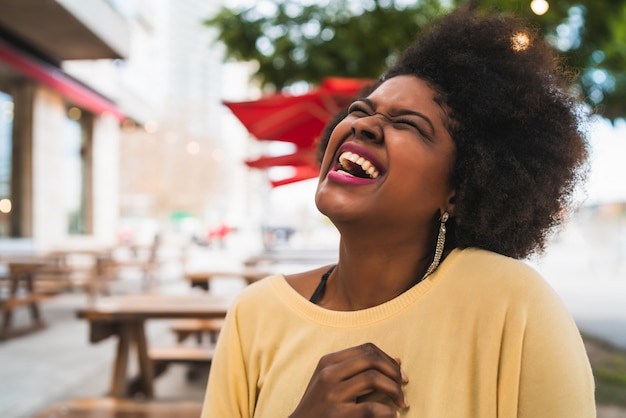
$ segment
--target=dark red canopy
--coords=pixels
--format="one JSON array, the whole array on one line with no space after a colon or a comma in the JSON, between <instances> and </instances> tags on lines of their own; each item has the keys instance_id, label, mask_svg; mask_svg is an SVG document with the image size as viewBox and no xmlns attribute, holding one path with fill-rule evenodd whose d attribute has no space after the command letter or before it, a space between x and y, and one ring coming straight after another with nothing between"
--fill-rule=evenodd
<instances>
[{"instance_id":1,"label":"dark red canopy","mask_svg":"<svg viewBox=\"0 0 626 418\"><path fill-rule=\"evenodd\" d=\"M254 137L260 140L272 140L290 142L301 148L310 148L319 136L330 117L347 105L364 85L371 83L371 80L342 78L327 78L322 81L321 86L303 95L290 95L279 93L263 97L255 101L239 102L224 102Z\"/></svg>"},{"instance_id":2,"label":"dark red canopy","mask_svg":"<svg viewBox=\"0 0 626 418\"><path fill-rule=\"evenodd\" d=\"M242 102L223 102L226 105L254 137L260 140L270 140L294 143L298 149L295 153L281 156L265 156L256 160L246 161L247 166L264 169L275 166L295 166L298 173L294 177L271 183L276 186L315 177L319 174L314 154L315 145L325 125L333 115L349 104L362 87L373 82L372 80L331 77L323 80L320 87L302 95L291 95L279 93L263 97L257 100Z\"/></svg>"},{"instance_id":3,"label":"dark red canopy","mask_svg":"<svg viewBox=\"0 0 626 418\"><path fill-rule=\"evenodd\" d=\"M314 154L310 149L297 149L295 153L276 156L265 156L252 160L246 160L245 164L250 167L255 168L264 169L277 166L309 166L316 167L317 165Z\"/></svg>"},{"instance_id":4,"label":"dark red canopy","mask_svg":"<svg viewBox=\"0 0 626 418\"><path fill-rule=\"evenodd\" d=\"M307 166L298 166L294 168L295 172L292 176L277 180L272 180L271 183L272 187L276 187L301 181L317 177L319 174L319 170L317 167Z\"/></svg>"},{"instance_id":5,"label":"dark red canopy","mask_svg":"<svg viewBox=\"0 0 626 418\"><path fill-rule=\"evenodd\" d=\"M253 168L264 169L280 166L290 166L294 168L295 172L292 176L277 180L271 180L272 187L277 187L283 185L305 180L317 177L319 173L318 165L315 159L314 153L309 149L299 149L291 154L276 156L263 156L254 160L249 160L245 161L246 165Z\"/></svg>"}]
</instances>

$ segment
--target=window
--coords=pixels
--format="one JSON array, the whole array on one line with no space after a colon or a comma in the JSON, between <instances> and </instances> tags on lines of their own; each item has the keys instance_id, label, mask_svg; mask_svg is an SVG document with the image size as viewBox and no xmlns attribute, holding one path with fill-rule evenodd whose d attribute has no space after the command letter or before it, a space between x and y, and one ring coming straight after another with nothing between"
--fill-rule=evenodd
<instances>
[{"instance_id":1,"label":"window","mask_svg":"<svg viewBox=\"0 0 626 418\"><path fill-rule=\"evenodd\" d=\"M15 204L12 189L13 175L12 177L13 163L13 127L14 105L13 98L8 94L0 91L0 238L10 237L16 235L14 209Z\"/></svg>"},{"instance_id":2,"label":"window","mask_svg":"<svg viewBox=\"0 0 626 418\"><path fill-rule=\"evenodd\" d=\"M82 235L91 233L91 210L90 206L91 178L91 118L80 109L76 107L69 107L67 111L66 122L63 137L62 174L63 184L62 202L68 219L68 234L73 235Z\"/></svg>"}]
</instances>

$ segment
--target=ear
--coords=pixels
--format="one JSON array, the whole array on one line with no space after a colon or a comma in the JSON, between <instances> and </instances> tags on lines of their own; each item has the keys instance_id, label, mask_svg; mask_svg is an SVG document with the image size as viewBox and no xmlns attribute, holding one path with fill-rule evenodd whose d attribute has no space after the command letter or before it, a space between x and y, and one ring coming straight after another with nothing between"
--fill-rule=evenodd
<instances>
[{"instance_id":1,"label":"ear","mask_svg":"<svg viewBox=\"0 0 626 418\"><path fill-rule=\"evenodd\" d=\"M450 217L454 217L455 215L456 190L452 189L447 197L447 202L445 206L442 209L441 213L445 212L447 211Z\"/></svg>"}]
</instances>

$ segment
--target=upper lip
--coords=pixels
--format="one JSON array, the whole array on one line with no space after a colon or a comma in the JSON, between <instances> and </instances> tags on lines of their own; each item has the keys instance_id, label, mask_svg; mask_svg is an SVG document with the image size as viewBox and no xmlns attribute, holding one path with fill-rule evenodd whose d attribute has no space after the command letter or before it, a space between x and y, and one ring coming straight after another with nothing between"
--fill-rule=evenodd
<instances>
[{"instance_id":1,"label":"upper lip","mask_svg":"<svg viewBox=\"0 0 626 418\"><path fill-rule=\"evenodd\" d=\"M335 155L335 160L334 164L333 169L337 169L341 167L338 160L340 155L345 152L351 152L359 155L369 161L378 170L381 175L385 173L386 170L378 158L366 148L360 145L353 142L346 142L340 146Z\"/></svg>"}]
</instances>

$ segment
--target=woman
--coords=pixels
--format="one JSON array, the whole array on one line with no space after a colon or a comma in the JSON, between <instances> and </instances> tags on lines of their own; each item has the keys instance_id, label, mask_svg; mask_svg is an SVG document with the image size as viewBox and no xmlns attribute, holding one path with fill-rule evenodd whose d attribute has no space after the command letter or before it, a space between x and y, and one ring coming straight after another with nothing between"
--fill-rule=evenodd
<instances>
[{"instance_id":1,"label":"woman","mask_svg":"<svg viewBox=\"0 0 626 418\"><path fill-rule=\"evenodd\" d=\"M518 259L542 250L549 234L562 220L588 154L580 129L580 106L566 92L564 81L549 47L519 21L510 17L477 16L462 8L441 19L418 39L365 97L356 100L332 130L325 150L316 197L317 208L331 219L341 233L338 264L294 275L270 277L246 289L233 306L220 337L209 380L203 415L209 417L528 417L595 417L592 374L579 333L564 305L539 275Z\"/></svg>"}]
</instances>

